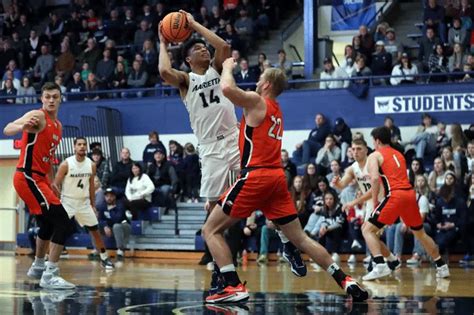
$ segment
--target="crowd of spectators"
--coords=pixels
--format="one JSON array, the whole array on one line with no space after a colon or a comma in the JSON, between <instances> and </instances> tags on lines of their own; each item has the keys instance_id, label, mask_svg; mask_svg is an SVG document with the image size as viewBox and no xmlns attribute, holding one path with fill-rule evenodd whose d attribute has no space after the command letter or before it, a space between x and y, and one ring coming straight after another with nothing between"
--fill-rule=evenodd
<instances>
[{"instance_id":1,"label":"crowd of spectators","mask_svg":"<svg viewBox=\"0 0 474 315\"><path fill-rule=\"evenodd\" d=\"M339 67L334 66L331 58L326 58L324 62L324 69L321 75L321 79L339 79L339 81L325 81L320 83L320 89L348 87L349 83L345 78L363 76L399 76L386 79L372 79L372 85L392 85L411 84L423 82L464 82L472 80L471 75L463 72L471 72L474 68L474 58L472 28L473 13L470 2L466 0L443 1L441 5L437 0L427 0L424 4L421 34L418 44L417 54L414 54L410 43L404 42L398 37L395 29L385 22L380 22L372 32L364 25L360 26L358 33L352 38L352 44L345 46L344 55ZM421 77L420 74L434 74Z\"/></svg>"},{"instance_id":2,"label":"crowd of spectators","mask_svg":"<svg viewBox=\"0 0 474 315\"><path fill-rule=\"evenodd\" d=\"M28 103L36 101L35 91L46 81L54 81L60 85L70 100L95 100L111 97L142 97L145 92L98 93L103 90L154 87L162 84L158 71L158 25L167 13L183 9L193 14L195 19L222 37L237 51L244 57L253 49L258 38L268 38L270 30L278 27L278 20L292 5L292 1L271 0L232 0L172 1L168 0L112 1L71 0L71 5L49 8L41 6L35 10L26 0L15 0L6 7L0 6L0 17L4 17L0 26L0 75L2 79L0 95L4 103ZM183 61L179 49L171 49L171 58L173 67L183 70L189 70ZM243 59L241 81L245 82L256 81L258 73L252 68L247 77ZM264 59L256 68L263 69ZM24 96L15 100L14 94Z\"/></svg>"}]
</instances>

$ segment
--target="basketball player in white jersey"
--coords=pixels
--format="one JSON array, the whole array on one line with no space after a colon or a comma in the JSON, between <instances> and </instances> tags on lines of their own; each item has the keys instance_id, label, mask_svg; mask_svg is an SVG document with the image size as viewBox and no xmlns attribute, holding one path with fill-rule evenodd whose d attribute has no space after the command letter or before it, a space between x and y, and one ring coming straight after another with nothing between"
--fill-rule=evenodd
<instances>
[{"instance_id":1,"label":"basketball player in white jersey","mask_svg":"<svg viewBox=\"0 0 474 315\"><path fill-rule=\"evenodd\" d=\"M352 165L345 170L344 175L341 180L338 175L334 177L331 183L336 188L341 190L350 184L349 183L355 179L359 187L363 194L362 196L344 205L343 208L345 210L350 208L357 204L365 203L366 210L364 223L371 215L374 209L373 203L371 199L371 182L368 170L367 160L368 158L368 149L365 140L361 139L352 140L352 150L355 161ZM383 255L387 262L391 270L398 269L401 265L400 261L394 256L382 241L380 241L382 248ZM384 200L384 192L382 188L379 192L378 197L379 201ZM368 269L370 273L372 267L371 262ZM363 279L364 280L374 280L372 279Z\"/></svg>"},{"instance_id":2,"label":"basketball player in white jersey","mask_svg":"<svg viewBox=\"0 0 474 315\"><path fill-rule=\"evenodd\" d=\"M100 252L100 265L107 270L113 270L114 266L108 257L99 229L97 216L95 208L95 196L94 179L96 175L96 167L94 162L86 156L87 150L87 143L84 137L79 137L74 140L74 150L75 154L62 162L57 172L54 182L55 188L61 192L61 201L68 214L69 218L74 217L79 224L87 229L94 240L97 248Z\"/></svg>"},{"instance_id":3,"label":"basketball player in white jersey","mask_svg":"<svg viewBox=\"0 0 474 315\"><path fill-rule=\"evenodd\" d=\"M227 42L196 21L191 14L181 10L186 15L190 28L201 35L211 46L215 48L214 59L211 60L211 55L204 40L193 39L185 43L182 50L185 61L190 66L191 70L190 74L172 68L168 52L168 43L159 29L160 46L159 59L159 69L160 75L165 82L177 88L189 114L190 121L193 132L198 140L202 174L200 196L207 199L206 210L211 211L215 206L219 198L226 190L229 185L229 174L240 172L240 155L238 147L239 131L238 124L233 103L223 95L222 90L219 85L223 62L230 57L231 47ZM292 272L298 276L306 276L306 267L301 259L299 252L287 251L285 258L290 264ZM281 233L279 233L283 243L288 243L288 239Z\"/></svg>"}]
</instances>

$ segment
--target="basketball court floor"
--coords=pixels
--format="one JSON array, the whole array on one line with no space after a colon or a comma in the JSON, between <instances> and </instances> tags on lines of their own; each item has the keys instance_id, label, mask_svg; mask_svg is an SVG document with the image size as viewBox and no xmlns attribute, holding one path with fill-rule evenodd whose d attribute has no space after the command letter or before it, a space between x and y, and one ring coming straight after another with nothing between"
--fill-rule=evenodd
<instances>
[{"instance_id":1,"label":"basketball court floor","mask_svg":"<svg viewBox=\"0 0 474 315\"><path fill-rule=\"evenodd\" d=\"M82 259L61 260L61 274L68 280L79 286L73 291L49 291L39 288L38 281L28 280L26 273L33 259L27 256L2 255L0 259L0 314L199 314L282 314L286 315L299 314L474 314L474 269L464 269L452 264L451 269L452 277L448 280L436 280L434 269L425 264L420 268L409 268L405 266L386 279L363 283L372 294L368 303L353 303L343 293L325 271L318 270L308 264L308 275L302 279L293 276L287 265L274 262L266 266L259 266L251 260L247 266L239 267L240 277L248 282L247 286L251 293L249 301L242 304L209 306L202 303L209 283L210 271L194 262L170 260L130 259L117 263L115 272L104 272L97 263ZM366 272L361 263L350 269L346 264L342 263L343 268L358 279Z\"/></svg>"}]
</instances>

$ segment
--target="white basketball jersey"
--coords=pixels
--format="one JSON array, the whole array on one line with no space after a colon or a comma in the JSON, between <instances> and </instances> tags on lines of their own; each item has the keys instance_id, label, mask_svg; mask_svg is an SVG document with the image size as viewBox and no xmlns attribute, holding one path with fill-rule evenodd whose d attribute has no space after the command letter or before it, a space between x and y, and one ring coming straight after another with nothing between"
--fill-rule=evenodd
<instances>
[{"instance_id":1,"label":"white basketball jersey","mask_svg":"<svg viewBox=\"0 0 474 315\"><path fill-rule=\"evenodd\" d=\"M225 134L230 130L236 128L237 122L234 106L231 101L224 96L220 87L220 74L212 67L209 68L204 75L200 75L193 73L189 73L189 86L184 102L189 114L191 126L195 135L200 143L203 140L214 140L219 136Z\"/></svg>"},{"instance_id":2,"label":"white basketball jersey","mask_svg":"<svg viewBox=\"0 0 474 315\"><path fill-rule=\"evenodd\" d=\"M370 190L371 188L371 183L370 176L368 170L368 163L366 162L362 170L356 160L351 166L355 177L357 182L360 189L363 193L364 194ZM384 197L384 190L382 186L381 186L379 191L378 200L382 201ZM369 211L372 211L373 207L372 199L368 199L370 200L366 201L366 206Z\"/></svg>"},{"instance_id":3,"label":"white basketball jersey","mask_svg":"<svg viewBox=\"0 0 474 315\"><path fill-rule=\"evenodd\" d=\"M66 197L76 199L86 199L90 197L89 192L90 182L90 178L92 175L92 160L86 157L82 162L77 161L76 156L72 156L66 159L68 166L68 171L66 175L62 184L62 191L61 193L62 197Z\"/></svg>"}]
</instances>

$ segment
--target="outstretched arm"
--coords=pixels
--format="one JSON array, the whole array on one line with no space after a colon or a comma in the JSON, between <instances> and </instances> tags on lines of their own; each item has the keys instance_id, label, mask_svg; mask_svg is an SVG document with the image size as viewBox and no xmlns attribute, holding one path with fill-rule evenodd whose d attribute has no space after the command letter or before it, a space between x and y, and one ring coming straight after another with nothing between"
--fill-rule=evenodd
<instances>
[{"instance_id":1,"label":"outstretched arm","mask_svg":"<svg viewBox=\"0 0 474 315\"><path fill-rule=\"evenodd\" d=\"M162 34L161 28L162 24L160 23L158 32L160 41L159 62L159 72L162 79L169 84L183 91L188 87L189 82L189 78L187 73L172 68L170 59L168 55L168 43Z\"/></svg>"},{"instance_id":2,"label":"outstretched arm","mask_svg":"<svg viewBox=\"0 0 474 315\"><path fill-rule=\"evenodd\" d=\"M59 167L53 182L52 187L55 192L59 197L61 192L61 187L64 179L67 174L68 170L68 165L67 161L65 161L61 163Z\"/></svg>"},{"instance_id":3,"label":"outstretched arm","mask_svg":"<svg viewBox=\"0 0 474 315\"><path fill-rule=\"evenodd\" d=\"M247 110L254 109L266 109L266 105L260 95L255 92L251 91L244 91L237 86L232 73L233 69L235 66L235 62L233 58L229 58L225 60L222 66L222 72L220 86L222 90L224 95L235 105L242 107Z\"/></svg>"},{"instance_id":4,"label":"outstretched arm","mask_svg":"<svg viewBox=\"0 0 474 315\"><path fill-rule=\"evenodd\" d=\"M340 190L344 189L354 178L354 173L353 175L352 167L349 167L346 171L343 177L341 179L339 176L335 176L332 180L332 186Z\"/></svg>"},{"instance_id":5,"label":"outstretched arm","mask_svg":"<svg viewBox=\"0 0 474 315\"><path fill-rule=\"evenodd\" d=\"M3 131L4 135L8 136L12 136L24 130L28 130L30 132L34 130L36 132L41 132L44 128L46 124L45 115L43 111L37 110L32 110L16 120L7 124Z\"/></svg>"},{"instance_id":6,"label":"outstretched arm","mask_svg":"<svg viewBox=\"0 0 474 315\"><path fill-rule=\"evenodd\" d=\"M222 70L222 65L225 60L230 57L231 53L231 46L227 42L210 30L205 27L195 20L193 16L189 13L180 9L180 12L186 14L187 19L191 28L195 31L201 35L208 41L211 46L215 48L215 54L213 64L213 68L220 74Z\"/></svg>"}]
</instances>

